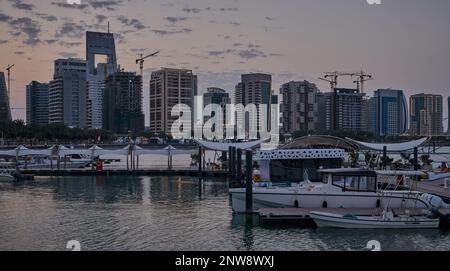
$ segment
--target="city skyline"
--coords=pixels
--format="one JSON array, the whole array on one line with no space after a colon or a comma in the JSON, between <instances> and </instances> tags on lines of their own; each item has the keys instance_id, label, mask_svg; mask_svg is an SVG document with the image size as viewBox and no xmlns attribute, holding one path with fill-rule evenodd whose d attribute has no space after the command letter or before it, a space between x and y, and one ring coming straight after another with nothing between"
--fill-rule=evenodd
<instances>
[{"instance_id":1,"label":"city skyline","mask_svg":"<svg viewBox=\"0 0 450 271\"><path fill-rule=\"evenodd\" d=\"M239 82L241 74L253 72L269 73L273 75L272 89L277 93L281 85L292 80L308 80L317 84L321 91L327 92L330 86L316 79L325 71L340 70L353 71L363 69L374 75L375 80L367 83L366 92L370 94L378 88L404 89L407 96L419 93L440 94L447 98L450 86L450 55L449 14L450 2L441 0L426 1L412 0L383 1L383 5L367 5L366 1L358 0L333 1L329 0L283 1L283 5L277 5L270 1L151 1L86 1L80 6L68 6L64 0L42 1L38 4L25 0L0 0L0 62L2 70L8 64L16 64L12 73L12 108L26 108L25 88L32 81L47 82L51 80L53 71L53 61L58 58L71 57L85 58L85 31L106 31L109 19L112 33L116 33L118 62L127 70L138 72L138 66L134 62L138 53L148 53L161 48L161 55L146 62L144 86L144 110L148 124L149 81L151 72L163 67L192 69L199 78L199 95L209 87L221 87L233 94L234 86ZM13 118L26 119L25 110L13 110ZM351 80L343 81L340 87L353 87ZM253 12L257 2L259 12ZM445 105L444 116L448 115Z\"/></svg>"}]
</instances>

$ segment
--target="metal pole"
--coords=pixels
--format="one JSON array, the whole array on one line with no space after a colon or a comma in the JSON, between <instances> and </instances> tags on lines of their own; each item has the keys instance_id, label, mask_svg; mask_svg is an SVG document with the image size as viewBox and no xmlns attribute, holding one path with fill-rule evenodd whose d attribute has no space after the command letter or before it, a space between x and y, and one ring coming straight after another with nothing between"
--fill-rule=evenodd
<instances>
[{"instance_id":1,"label":"metal pole","mask_svg":"<svg viewBox=\"0 0 450 271\"><path fill-rule=\"evenodd\" d=\"M237 171L236 178L238 182L242 182L242 149L237 149Z\"/></svg>"},{"instance_id":2,"label":"metal pole","mask_svg":"<svg viewBox=\"0 0 450 271\"><path fill-rule=\"evenodd\" d=\"M413 159L414 166L414 170L418 170L419 169L418 164L418 149L416 146L414 149L414 159L413 157L414 161Z\"/></svg>"},{"instance_id":3,"label":"metal pole","mask_svg":"<svg viewBox=\"0 0 450 271\"><path fill-rule=\"evenodd\" d=\"M201 146L199 146L198 159L198 161L199 165L198 163L199 169L198 168L199 174L202 174L203 169L202 168L202 162L203 164L202 159L203 161L202 157L203 151Z\"/></svg>"},{"instance_id":4,"label":"metal pole","mask_svg":"<svg viewBox=\"0 0 450 271\"><path fill-rule=\"evenodd\" d=\"M383 170L386 170L387 164L387 146L383 146Z\"/></svg>"},{"instance_id":5,"label":"metal pole","mask_svg":"<svg viewBox=\"0 0 450 271\"><path fill-rule=\"evenodd\" d=\"M231 162L232 160L231 167L231 175L233 180L236 180L236 148L234 147L232 147L231 152Z\"/></svg>"},{"instance_id":6,"label":"metal pole","mask_svg":"<svg viewBox=\"0 0 450 271\"><path fill-rule=\"evenodd\" d=\"M246 213L253 213L253 197L252 193L253 188L252 177L253 172L252 165L252 155L253 155L252 151L246 151Z\"/></svg>"},{"instance_id":7,"label":"metal pole","mask_svg":"<svg viewBox=\"0 0 450 271\"><path fill-rule=\"evenodd\" d=\"M231 177L232 171L232 147L230 146L228 150L228 170L230 174Z\"/></svg>"}]
</instances>

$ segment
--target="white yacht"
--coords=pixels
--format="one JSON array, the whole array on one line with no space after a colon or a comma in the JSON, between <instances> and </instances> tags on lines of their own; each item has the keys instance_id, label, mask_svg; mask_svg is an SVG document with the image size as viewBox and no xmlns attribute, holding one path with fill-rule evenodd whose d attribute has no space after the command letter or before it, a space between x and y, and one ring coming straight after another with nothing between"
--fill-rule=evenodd
<instances>
[{"instance_id":1,"label":"white yacht","mask_svg":"<svg viewBox=\"0 0 450 271\"><path fill-rule=\"evenodd\" d=\"M335 169L319 170L323 175L323 183L313 183L307 180L307 176L301 183L286 187L275 186L269 182L262 183L253 187L253 207L255 212L261 208L289 207L304 208L347 208L351 209L360 208L383 208L388 204L390 208L418 208L422 209L441 208L448 208L449 206L439 197L428 194L415 191L405 190L385 190L381 189L381 185L378 181L379 174L372 170L350 168L348 169ZM245 188L238 188L234 189L230 189L233 210L238 213L245 212ZM396 176L392 176L392 180L396 180L397 176L408 177L399 171Z\"/></svg>"},{"instance_id":2,"label":"white yacht","mask_svg":"<svg viewBox=\"0 0 450 271\"><path fill-rule=\"evenodd\" d=\"M25 161L20 161L19 165L18 165L20 169L58 169L58 159L55 157L40 157L35 157L29 158ZM76 154L72 154L64 157L61 157L59 161L59 169L75 169L84 168L88 166L92 163L92 158L89 156Z\"/></svg>"}]
</instances>

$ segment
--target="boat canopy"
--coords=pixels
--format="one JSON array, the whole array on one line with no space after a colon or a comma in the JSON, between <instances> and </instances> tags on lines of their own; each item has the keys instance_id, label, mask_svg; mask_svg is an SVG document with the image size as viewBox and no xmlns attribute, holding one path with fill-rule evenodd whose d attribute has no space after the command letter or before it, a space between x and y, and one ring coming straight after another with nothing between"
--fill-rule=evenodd
<instances>
[{"instance_id":1,"label":"boat canopy","mask_svg":"<svg viewBox=\"0 0 450 271\"><path fill-rule=\"evenodd\" d=\"M260 140L248 142L238 143L227 143L215 142L200 140L195 140L198 144L205 148L209 150L220 151L228 152L229 151L229 147L235 147L236 149L240 149L244 150L251 149L260 145L267 140Z\"/></svg>"},{"instance_id":2,"label":"boat canopy","mask_svg":"<svg viewBox=\"0 0 450 271\"><path fill-rule=\"evenodd\" d=\"M419 147L425 143L430 139L428 138L423 138L418 140L401 143L370 143L358 141L354 140L350 138L345 138L348 140L358 145L363 149L366 149L376 151L383 151L384 147L386 147L388 152L401 152L411 150L417 147Z\"/></svg>"}]
</instances>

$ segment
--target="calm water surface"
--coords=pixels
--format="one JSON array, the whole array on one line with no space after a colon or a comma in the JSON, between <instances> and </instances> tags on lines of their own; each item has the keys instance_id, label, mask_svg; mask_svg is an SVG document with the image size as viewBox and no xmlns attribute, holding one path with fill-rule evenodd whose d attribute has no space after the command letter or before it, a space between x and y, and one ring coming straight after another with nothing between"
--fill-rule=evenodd
<instances>
[{"instance_id":1,"label":"calm water surface","mask_svg":"<svg viewBox=\"0 0 450 271\"><path fill-rule=\"evenodd\" d=\"M369 240L375 239L380 241L384 250L450 250L450 233L442 233L437 230L315 230L291 228L266 228L258 226L246 226L242 217L233 216L228 195L228 182L224 180L213 180L183 177L52 177L41 177L34 181L17 184L0 183L0 250L65 250L66 242L73 239L80 241L83 250L334 250L362 250Z\"/></svg>"}]
</instances>

